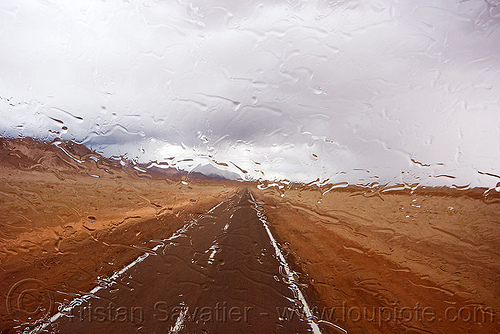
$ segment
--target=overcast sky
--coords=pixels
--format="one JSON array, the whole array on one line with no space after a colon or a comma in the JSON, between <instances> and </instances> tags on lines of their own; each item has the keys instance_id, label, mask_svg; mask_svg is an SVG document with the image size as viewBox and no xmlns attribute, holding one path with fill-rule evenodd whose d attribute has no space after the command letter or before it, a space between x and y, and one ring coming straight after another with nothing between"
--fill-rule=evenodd
<instances>
[{"instance_id":1,"label":"overcast sky","mask_svg":"<svg viewBox=\"0 0 500 334\"><path fill-rule=\"evenodd\" d=\"M34 136L48 139L59 137L81 141L108 154L125 154L140 161L167 161L176 167L191 169L200 164L211 164L233 172L247 171L247 177L309 181L319 178L356 183L417 182L424 184L445 184L494 186L500 179L480 173L500 174L500 0L341 1L264 1L206 0L190 1L2 0L0 4L0 133L4 136Z\"/></svg>"}]
</instances>

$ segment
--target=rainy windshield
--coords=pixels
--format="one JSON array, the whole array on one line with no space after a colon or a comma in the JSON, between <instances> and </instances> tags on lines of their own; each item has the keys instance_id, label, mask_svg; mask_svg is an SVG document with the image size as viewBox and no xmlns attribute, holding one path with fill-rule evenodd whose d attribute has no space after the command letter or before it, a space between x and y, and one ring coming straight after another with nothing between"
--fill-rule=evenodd
<instances>
[{"instance_id":1,"label":"rainy windshield","mask_svg":"<svg viewBox=\"0 0 500 334\"><path fill-rule=\"evenodd\" d=\"M500 0L433 0L409 1L381 0L275 1L183 0L77 1L43 0L20 1L4 0L0 4L0 214L0 333L499 333L500 287Z\"/></svg>"}]
</instances>

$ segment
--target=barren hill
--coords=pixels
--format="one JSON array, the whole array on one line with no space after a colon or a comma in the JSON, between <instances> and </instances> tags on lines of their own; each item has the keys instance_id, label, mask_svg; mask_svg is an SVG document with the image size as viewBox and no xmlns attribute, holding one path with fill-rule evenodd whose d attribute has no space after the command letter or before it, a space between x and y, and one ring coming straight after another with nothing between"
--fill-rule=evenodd
<instances>
[{"instance_id":1,"label":"barren hill","mask_svg":"<svg viewBox=\"0 0 500 334\"><path fill-rule=\"evenodd\" d=\"M207 176L198 172L188 173L156 162L146 164L134 162L121 157L107 158L83 145L72 141L63 140L45 141L29 137L19 138L0 138L0 168L30 171L51 172L61 177L75 173L83 173L95 177L116 177L120 178L126 176L144 177L154 179L180 180L188 178L197 180L226 179L221 176L211 175Z\"/></svg>"}]
</instances>

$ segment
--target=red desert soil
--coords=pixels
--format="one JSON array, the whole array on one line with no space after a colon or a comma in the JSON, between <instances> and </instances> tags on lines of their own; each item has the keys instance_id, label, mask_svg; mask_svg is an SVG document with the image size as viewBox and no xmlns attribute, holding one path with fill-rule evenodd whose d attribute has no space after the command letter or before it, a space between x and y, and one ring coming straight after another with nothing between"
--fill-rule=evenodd
<instances>
[{"instance_id":1,"label":"red desert soil","mask_svg":"<svg viewBox=\"0 0 500 334\"><path fill-rule=\"evenodd\" d=\"M327 322L337 324L352 333L500 333L500 203L491 197L486 202L476 196L464 196L458 192L436 192L431 189L413 194L391 193L368 197L358 190L333 190L322 196L318 190L307 187L286 190L284 196L273 190L260 190L251 185L256 198L264 202L269 222L276 236L289 251L304 279L312 288L317 314L325 331L336 332ZM210 179L196 174L189 177L173 169L161 170L131 164L127 161L106 159L81 145L65 142L43 143L29 138L10 140L0 138L0 294L0 332L11 332L19 320L26 320L23 314L10 314L5 301L10 288L17 282L27 278L40 280L49 291L56 291L56 302L68 301L76 294L89 291L100 277L107 277L156 244L152 239L167 238L187 221L196 218L246 184L231 181Z\"/></svg>"},{"instance_id":2,"label":"red desert soil","mask_svg":"<svg viewBox=\"0 0 500 334\"><path fill-rule=\"evenodd\" d=\"M359 191L340 190L328 192L323 197L318 190L299 189L282 191L254 189L256 196L264 201L269 221L280 240L286 243L301 272L306 274L305 281L312 286L317 302L319 318L341 326L351 333L500 333L500 204L496 201L485 202L476 196L463 196L457 191L421 191L416 194L388 194L366 197Z\"/></svg>"},{"instance_id":3,"label":"red desert soil","mask_svg":"<svg viewBox=\"0 0 500 334\"><path fill-rule=\"evenodd\" d=\"M75 294L87 292L96 285L97 278L109 276L158 243L150 240L166 238L188 221L196 218L238 190L239 183L229 181L204 179L201 175L196 179L190 179L171 170L156 176L152 173L139 172L128 166L117 166L80 145L62 150L49 144L26 138L22 140L3 140L0 156L0 252L0 332L10 332L18 320L23 320L24 314L10 314L5 301L10 288L16 283L24 279L36 279L44 283L44 288L55 292L56 303L71 300ZM88 157L98 158L96 162Z\"/></svg>"}]
</instances>

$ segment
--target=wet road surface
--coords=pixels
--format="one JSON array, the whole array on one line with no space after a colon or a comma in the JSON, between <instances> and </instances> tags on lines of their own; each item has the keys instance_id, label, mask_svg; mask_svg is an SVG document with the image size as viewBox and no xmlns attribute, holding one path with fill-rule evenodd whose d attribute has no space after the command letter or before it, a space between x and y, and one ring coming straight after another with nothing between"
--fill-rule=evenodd
<instances>
[{"instance_id":1,"label":"wet road surface","mask_svg":"<svg viewBox=\"0 0 500 334\"><path fill-rule=\"evenodd\" d=\"M56 330L61 333L280 333L293 333L320 332L315 324L306 319L307 309L303 294L291 280L290 270L281 254L276 251L271 234L263 218L262 209L255 203L249 190L242 190L225 201L159 244L150 252L122 270L105 288L92 290L91 294L81 299L74 299L70 308L52 318L53 322L42 331Z\"/></svg>"}]
</instances>

